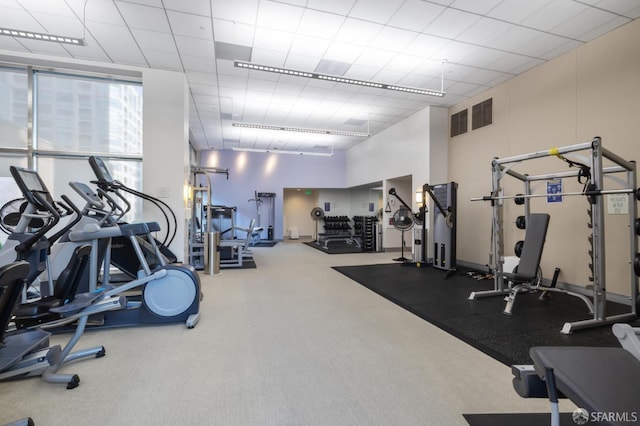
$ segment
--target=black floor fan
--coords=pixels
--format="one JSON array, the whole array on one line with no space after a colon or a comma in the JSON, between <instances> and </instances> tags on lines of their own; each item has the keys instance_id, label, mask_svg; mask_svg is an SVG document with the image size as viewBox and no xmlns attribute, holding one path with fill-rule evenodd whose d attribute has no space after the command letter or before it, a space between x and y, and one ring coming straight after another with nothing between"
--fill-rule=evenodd
<instances>
[{"instance_id":1,"label":"black floor fan","mask_svg":"<svg viewBox=\"0 0 640 426\"><path fill-rule=\"evenodd\" d=\"M310 215L313 219L315 221L316 229L314 242L319 243L318 228L319 224L318 226L319 221L323 219L325 215L324 211L322 208L318 207L314 207L311 211Z\"/></svg>"},{"instance_id":2,"label":"black floor fan","mask_svg":"<svg viewBox=\"0 0 640 426\"><path fill-rule=\"evenodd\" d=\"M393 225L396 229L401 231L401 237L402 241L401 246L401 257L392 260L397 261L405 262L410 260L404 257L405 240L404 235L405 231L410 230L414 225L413 215L411 211L403 207L401 207L394 213L392 219Z\"/></svg>"}]
</instances>

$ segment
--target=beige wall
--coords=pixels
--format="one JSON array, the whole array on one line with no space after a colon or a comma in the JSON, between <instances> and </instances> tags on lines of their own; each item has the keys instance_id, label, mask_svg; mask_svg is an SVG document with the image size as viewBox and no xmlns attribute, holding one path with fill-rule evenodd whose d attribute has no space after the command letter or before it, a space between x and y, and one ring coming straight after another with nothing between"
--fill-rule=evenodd
<instances>
[{"instance_id":1,"label":"beige wall","mask_svg":"<svg viewBox=\"0 0 640 426\"><path fill-rule=\"evenodd\" d=\"M491 186L491 158L522 154L589 141L595 136L601 136L604 147L628 160L640 159L640 34L640 21L635 21L592 42L527 72L450 109L452 114L488 98L493 97L493 125L449 139L449 179L459 183L458 240L458 259L483 265L489 262L491 209L487 202L471 202L470 198L489 194ZM550 278L556 265L561 269L560 281L587 286L589 256L587 203L583 197L565 198L563 203L549 204L544 197L531 203L531 212L549 212L552 217L542 262L545 277ZM620 294L629 294L629 231L627 217L606 214L607 287L609 291ZM513 221L524 209L508 201L505 205L505 255L512 255L515 242L524 238L524 231L517 229ZM569 171L569 167L557 158L530 160L516 166L515 170L531 174ZM508 176L504 181L507 195L522 192L522 184ZM580 191L583 187L574 179L564 181L564 191ZM605 189L621 188L619 183L605 179ZM574 154L573 159L586 161L589 152ZM546 185L540 184L534 192L545 193Z\"/></svg>"},{"instance_id":2,"label":"beige wall","mask_svg":"<svg viewBox=\"0 0 640 426\"><path fill-rule=\"evenodd\" d=\"M318 205L318 193L314 189L310 195L306 194L304 189L300 190L296 189L285 188L283 196L283 219L284 237L289 238L291 228L296 228L301 237L306 237L315 236L316 223L311 216L311 210ZM322 233L322 226L321 222L319 228Z\"/></svg>"}]
</instances>

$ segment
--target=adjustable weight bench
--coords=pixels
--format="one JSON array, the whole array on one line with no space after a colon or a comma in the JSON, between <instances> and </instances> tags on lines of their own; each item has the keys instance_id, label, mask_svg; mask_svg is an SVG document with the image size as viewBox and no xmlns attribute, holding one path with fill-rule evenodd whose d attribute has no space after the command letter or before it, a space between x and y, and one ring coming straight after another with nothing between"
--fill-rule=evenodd
<instances>
[{"instance_id":1,"label":"adjustable weight bench","mask_svg":"<svg viewBox=\"0 0 640 426\"><path fill-rule=\"evenodd\" d=\"M613 331L623 347L579 347L542 346L529 348L534 365L518 365L512 367L514 389L521 397L549 398L551 405L551 426L559 426L558 398L568 398L578 407L586 411L587 420L600 425L627 425L640 423L640 338L640 328L633 328L627 324L614 324Z\"/></svg>"}]
</instances>

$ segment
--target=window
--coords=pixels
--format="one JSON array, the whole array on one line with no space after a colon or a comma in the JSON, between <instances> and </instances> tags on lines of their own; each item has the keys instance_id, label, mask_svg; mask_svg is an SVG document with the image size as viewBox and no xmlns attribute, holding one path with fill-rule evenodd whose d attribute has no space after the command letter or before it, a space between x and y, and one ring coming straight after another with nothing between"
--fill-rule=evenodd
<instances>
[{"instance_id":1,"label":"window","mask_svg":"<svg viewBox=\"0 0 640 426\"><path fill-rule=\"evenodd\" d=\"M138 82L58 73L32 67L0 66L0 133L2 140L0 147L0 207L20 194L8 171L10 165L37 169L56 200L64 193L82 207L82 201L69 186L70 181L88 182L95 179L86 158L91 155L101 155L107 163L115 179L136 190L142 190L142 85ZM142 201L131 199L132 209L126 220L140 221L142 213ZM29 111L29 90L30 78L33 84L33 96L32 111ZM33 117L33 130L30 141L27 131L29 117ZM5 242L7 235L0 231L0 242Z\"/></svg>"},{"instance_id":2,"label":"window","mask_svg":"<svg viewBox=\"0 0 640 426\"><path fill-rule=\"evenodd\" d=\"M1 146L4 148L27 148L28 99L28 77L26 71L9 69L10 68L0 68L0 135L2 135L2 141ZM8 176L8 169L5 174L4 170L1 175Z\"/></svg>"},{"instance_id":3,"label":"window","mask_svg":"<svg viewBox=\"0 0 640 426\"><path fill-rule=\"evenodd\" d=\"M142 154L142 85L97 79L90 79L66 75L45 73L36 73L37 83L36 108L38 112L35 126L37 130L37 149L82 153L109 153Z\"/></svg>"},{"instance_id":4,"label":"window","mask_svg":"<svg viewBox=\"0 0 640 426\"><path fill-rule=\"evenodd\" d=\"M490 98L478 104L477 104L472 107L472 130L473 130L492 124L492 98Z\"/></svg>"},{"instance_id":5,"label":"window","mask_svg":"<svg viewBox=\"0 0 640 426\"><path fill-rule=\"evenodd\" d=\"M450 133L451 137L457 136L463 134L467 132L468 124L468 108L461 111L452 115L451 118L451 126Z\"/></svg>"}]
</instances>

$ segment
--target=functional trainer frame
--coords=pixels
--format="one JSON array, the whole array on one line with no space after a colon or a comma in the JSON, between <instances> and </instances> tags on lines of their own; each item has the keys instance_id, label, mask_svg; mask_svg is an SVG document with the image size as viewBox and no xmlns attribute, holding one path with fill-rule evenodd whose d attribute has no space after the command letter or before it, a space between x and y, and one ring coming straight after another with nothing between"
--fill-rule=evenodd
<instances>
[{"instance_id":1,"label":"functional trainer frame","mask_svg":"<svg viewBox=\"0 0 640 426\"><path fill-rule=\"evenodd\" d=\"M517 198L524 199L525 217L529 216L530 211L529 200L535 197L551 195L582 195L588 197L591 207L591 230L593 277L593 318L564 324L561 332L565 335L577 330L637 319L638 278L634 270L633 261L638 249L638 236L634 233L637 210L635 199L637 182L635 161L627 161L602 146L601 137L595 137L592 141L573 145L504 158L495 158L492 162L492 191L490 196L470 199L473 201L491 201L493 213L492 240L492 265L494 272L494 290L473 292L469 296L470 301L482 297L505 295L510 291L504 280L503 200ZM630 240L630 268L631 312L607 317L606 308L605 233L605 194L628 194L629 198L628 216L631 235ZM527 160L552 156L562 157L562 154L590 150L589 178L591 185L583 192L575 192L539 195L531 193L531 182L584 176L585 170L581 170L537 175L528 175L511 170L514 165ZM513 196L502 196L501 179L508 175L522 181L524 185L524 195ZM603 176L616 173L625 173L628 188L616 190L603 190ZM602 166L605 158L616 165L606 167Z\"/></svg>"}]
</instances>

